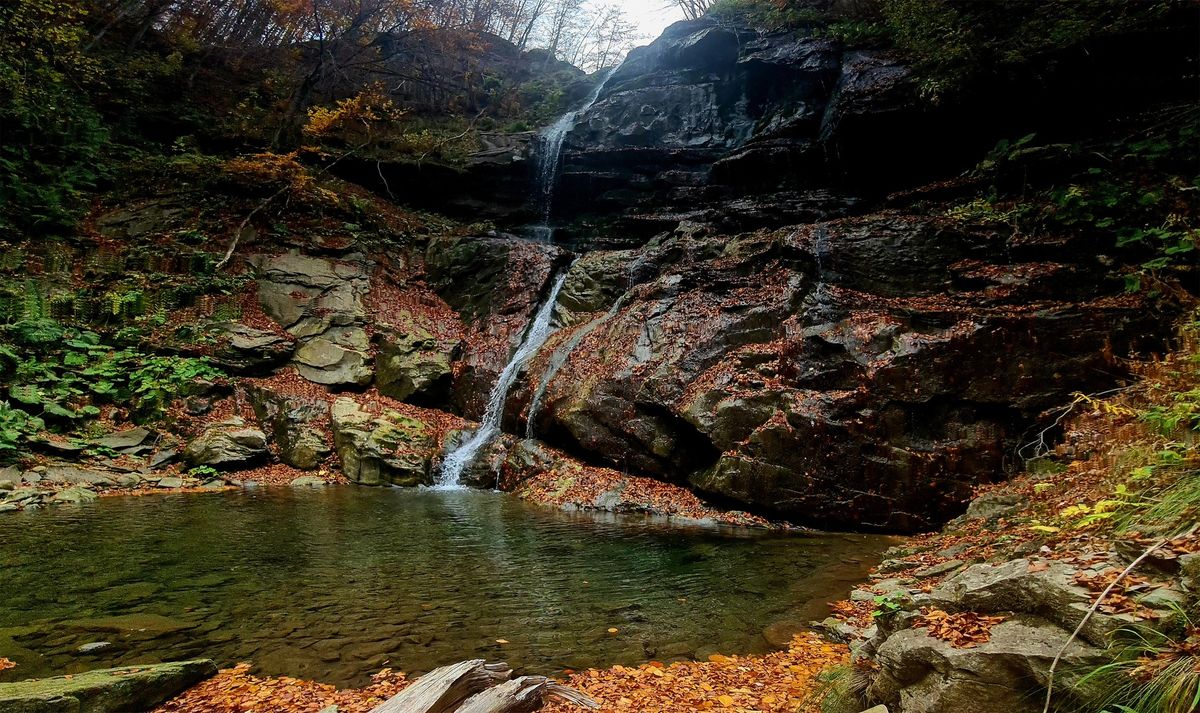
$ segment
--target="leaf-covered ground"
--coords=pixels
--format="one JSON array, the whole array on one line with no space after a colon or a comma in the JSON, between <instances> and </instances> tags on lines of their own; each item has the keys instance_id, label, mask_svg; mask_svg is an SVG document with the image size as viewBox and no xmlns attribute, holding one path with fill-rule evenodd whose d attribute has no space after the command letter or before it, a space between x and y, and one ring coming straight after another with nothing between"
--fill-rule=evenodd
<instances>
[{"instance_id":1,"label":"leaf-covered ground","mask_svg":"<svg viewBox=\"0 0 1200 713\"><path fill-rule=\"evenodd\" d=\"M571 675L565 684L586 692L601 703L600 713L675 713L711 710L732 713L792 713L815 710L816 675L827 668L844 662L849 655L846 646L830 644L812 633L795 636L789 650L760 656L727 656L714 654L705 662L649 663L637 667L615 666L609 669L592 669ZM263 678L249 674L249 664L240 664L193 688L156 709L153 713L315 713L336 704L340 713L366 713L410 684L403 674L386 669L375 675L371 684L363 688L339 690L329 685L287 677ZM541 709L547 713L574 713L582 709L556 702Z\"/></svg>"},{"instance_id":2,"label":"leaf-covered ground","mask_svg":"<svg viewBox=\"0 0 1200 713\"><path fill-rule=\"evenodd\" d=\"M684 711L727 711L733 713L793 713L814 709L817 675L827 668L844 662L849 656L847 647L828 643L811 632L795 636L787 651L758 656L733 656L713 655L705 662L679 662L668 665L653 662L636 667L615 666L608 669L583 671L572 675L565 683L586 692L601 703L602 713L676 713ZM568 713L578 709L562 704L553 704L542 709L547 713Z\"/></svg>"}]
</instances>

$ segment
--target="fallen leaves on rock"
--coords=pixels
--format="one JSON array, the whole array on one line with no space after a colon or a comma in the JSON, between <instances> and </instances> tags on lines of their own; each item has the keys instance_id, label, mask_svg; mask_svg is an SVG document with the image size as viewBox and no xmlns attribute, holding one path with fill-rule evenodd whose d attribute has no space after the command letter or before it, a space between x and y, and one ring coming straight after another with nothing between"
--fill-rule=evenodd
<instances>
[{"instance_id":1,"label":"fallen leaves on rock","mask_svg":"<svg viewBox=\"0 0 1200 713\"><path fill-rule=\"evenodd\" d=\"M0 657L0 671L10 669L16 667L17 664L9 659L4 657Z\"/></svg>"},{"instance_id":2,"label":"fallen leaves on rock","mask_svg":"<svg viewBox=\"0 0 1200 713\"><path fill-rule=\"evenodd\" d=\"M949 643L953 648L971 648L989 641L991 628L1007 618L1003 616L986 616L974 612L948 613L939 609L922 608L922 614L914 620L914 628L926 628L930 636Z\"/></svg>"},{"instance_id":3,"label":"fallen leaves on rock","mask_svg":"<svg viewBox=\"0 0 1200 713\"><path fill-rule=\"evenodd\" d=\"M848 647L828 643L813 633L795 636L788 651L758 656L726 656L715 654L704 662L650 663L635 667L619 666L601 670L593 669L573 674L565 683L592 696L601 704L600 713L681 713L695 711L726 711L730 713L795 713L810 703L816 675L827 667L843 663L848 659ZM553 703L542 709L546 713L578 713L578 709L566 704Z\"/></svg>"},{"instance_id":4,"label":"fallen leaves on rock","mask_svg":"<svg viewBox=\"0 0 1200 713\"><path fill-rule=\"evenodd\" d=\"M197 685L156 709L152 713L314 713L332 705L337 705L339 713L366 713L402 690L410 683L403 674L385 669L374 675L371 684L359 689L337 689L330 685L287 677L264 678L249 674L251 664L243 663L232 668L221 670L218 675Z\"/></svg>"},{"instance_id":5,"label":"fallen leaves on rock","mask_svg":"<svg viewBox=\"0 0 1200 713\"><path fill-rule=\"evenodd\" d=\"M727 511L707 506L691 491L683 487L649 478L629 476L612 469L579 464L568 470L558 470L543 472L524 481L516 492L520 497L539 503L554 505L570 504L585 509L592 509L601 496L611 493L618 493L618 503L605 508L623 512L641 512L690 518L700 520L705 519L732 525L768 527L772 524L764 518L739 511Z\"/></svg>"},{"instance_id":6,"label":"fallen leaves on rock","mask_svg":"<svg viewBox=\"0 0 1200 713\"><path fill-rule=\"evenodd\" d=\"M1104 598L1097 610L1107 614L1131 614L1140 619L1156 619L1159 615L1153 610L1140 605L1130 597L1131 593L1157 588L1163 585L1149 582L1145 577L1135 574L1126 574ZM1121 575L1121 570L1113 567L1101 572L1091 573L1084 571L1076 572L1073 577L1074 583L1084 587L1098 597Z\"/></svg>"}]
</instances>

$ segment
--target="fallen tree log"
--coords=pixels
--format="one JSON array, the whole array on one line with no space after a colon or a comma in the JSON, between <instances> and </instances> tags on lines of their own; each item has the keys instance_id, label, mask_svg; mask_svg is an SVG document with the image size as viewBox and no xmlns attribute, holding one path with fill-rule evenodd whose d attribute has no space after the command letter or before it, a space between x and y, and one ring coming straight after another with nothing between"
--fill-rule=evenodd
<instances>
[{"instance_id":1,"label":"fallen tree log","mask_svg":"<svg viewBox=\"0 0 1200 713\"><path fill-rule=\"evenodd\" d=\"M596 709L600 706L586 695L541 676L526 676L510 681L511 669L503 662L488 664L481 659L475 659L439 668L419 678L415 683L375 708L370 713L528 713L541 707L547 698L568 702L589 709Z\"/></svg>"},{"instance_id":2,"label":"fallen tree log","mask_svg":"<svg viewBox=\"0 0 1200 713\"><path fill-rule=\"evenodd\" d=\"M585 694L566 687L542 676L526 676L499 684L468 699L455 713L531 713L542 706L546 698L552 698L590 709L599 709L599 704Z\"/></svg>"},{"instance_id":3,"label":"fallen tree log","mask_svg":"<svg viewBox=\"0 0 1200 713\"><path fill-rule=\"evenodd\" d=\"M415 683L387 701L373 709L370 713L452 713L467 699L484 690L508 679L511 675L511 669L503 662L488 664L481 659L474 659L439 668L420 677Z\"/></svg>"}]
</instances>

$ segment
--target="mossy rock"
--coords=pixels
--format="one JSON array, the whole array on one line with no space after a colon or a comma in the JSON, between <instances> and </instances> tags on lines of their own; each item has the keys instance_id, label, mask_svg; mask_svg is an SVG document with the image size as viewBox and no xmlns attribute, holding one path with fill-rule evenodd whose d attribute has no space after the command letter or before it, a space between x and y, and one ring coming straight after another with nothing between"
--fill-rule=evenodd
<instances>
[{"instance_id":1,"label":"mossy rock","mask_svg":"<svg viewBox=\"0 0 1200 713\"><path fill-rule=\"evenodd\" d=\"M8 713L124 713L151 709L201 681L216 674L217 669L212 660L188 661L90 671L76 675L0 684L0 709Z\"/></svg>"}]
</instances>

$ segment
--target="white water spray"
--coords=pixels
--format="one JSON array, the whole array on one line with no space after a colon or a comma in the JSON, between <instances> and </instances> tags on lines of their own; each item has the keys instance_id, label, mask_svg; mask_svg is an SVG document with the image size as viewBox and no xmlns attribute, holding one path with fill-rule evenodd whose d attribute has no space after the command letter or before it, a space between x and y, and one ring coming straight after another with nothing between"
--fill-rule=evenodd
<instances>
[{"instance_id":1,"label":"white water spray","mask_svg":"<svg viewBox=\"0 0 1200 713\"><path fill-rule=\"evenodd\" d=\"M616 67L604 71L605 72L579 108L564 114L544 131L540 138L542 143L538 164L538 198L541 211L541 223L530 228L538 240L548 242L553 238L554 229L551 225L551 217L553 202L561 161L561 154L566 135L574 129L579 117L587 111L595 104Z\"/></svg>"},{"instance_id":2,"label":"white water spray","mask_svg":"<svg viewBox=\"0 0 1200 713\"><path fill-rule=\"evenodd\" d=\"M539 308L530 324L522 342L500 374L490 393L488 402L479 428L468 438L447 455L441 466L436 486L445 489L462 488L460 480L463 470L474 461L480 450L499 434L507 395L525 362L535 354L552 332L552 319L554 307L569 272L569 267L557 277L543 304Z\"/></svg>"}]
</instances>

